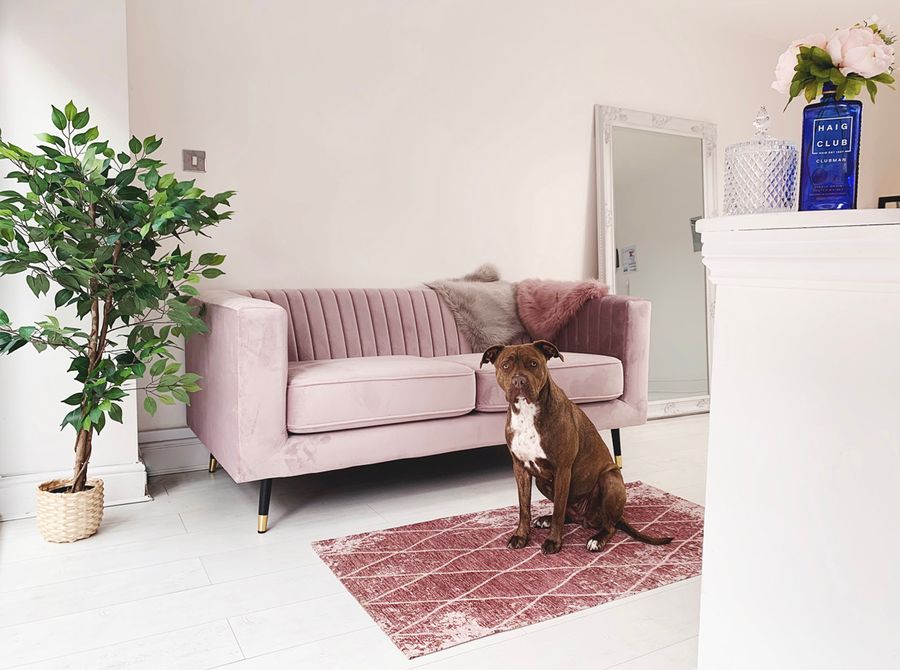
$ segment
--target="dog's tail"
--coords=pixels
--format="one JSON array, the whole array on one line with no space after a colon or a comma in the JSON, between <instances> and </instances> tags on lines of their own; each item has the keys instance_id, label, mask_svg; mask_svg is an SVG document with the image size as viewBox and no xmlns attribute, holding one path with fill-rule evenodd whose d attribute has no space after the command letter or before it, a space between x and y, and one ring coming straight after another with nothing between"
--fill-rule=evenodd
<instances>
[{"instance_id":1,"label":"dog's tail","mask_svg":"<svg viewBox=\"0 0 900 670\"><path fill-rule=\"evenodd\" d=\"M653 545L663 545L668 544L672 541L673 537L652 537L644 534L632 527L628 522L622 519L616 524L616 528L624 532L633 538L642 542Z\"/></svg>"}]
</instances>

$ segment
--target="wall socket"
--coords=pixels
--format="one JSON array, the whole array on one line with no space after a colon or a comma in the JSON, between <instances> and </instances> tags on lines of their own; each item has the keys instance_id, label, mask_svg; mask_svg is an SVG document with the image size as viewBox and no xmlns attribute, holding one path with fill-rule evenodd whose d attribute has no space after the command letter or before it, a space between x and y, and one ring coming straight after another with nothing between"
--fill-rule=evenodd
<instances>
[{"instance_id":1,"label":"wall socket","mask_svg":"<svg viewBox=\"0 0 900 670\"><path fill-rule=\"evenodd\" d=\"M206 172L205 161L206 163L206 152L202 150L193 150L185 149L182 151L183 163L183 171L200 172Z\"/></svg>"}]
</instances>

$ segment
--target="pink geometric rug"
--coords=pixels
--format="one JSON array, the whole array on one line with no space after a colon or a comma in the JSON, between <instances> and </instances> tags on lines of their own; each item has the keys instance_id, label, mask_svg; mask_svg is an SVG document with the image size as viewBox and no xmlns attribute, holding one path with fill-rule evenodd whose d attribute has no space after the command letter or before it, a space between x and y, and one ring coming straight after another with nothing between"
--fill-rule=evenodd
<instances>
[{"instance_id":1,"label":"pink geometric rug","mask_svg":"<svg viewBox=\"0 0 900 670\"><path fill-rule=\"evenodd\" d=\"M517 506L461 515L385 530L314 542L312 547L381 628L409 659L485 636L578 611L699 575L701 570L703 507L640 482L628 483L628 500L625 516L637 529L656 536L666 535L675 538L670 545L652 546L633 540L620 531L603 551L590 554L584 545L594 532L567 524L562 551L551 556L542 555L539 548L548 530L533 529L529 546L518 551L505 546L517 522ZM551 502L542 499L533 505L533 517L552 512Z\"/></svg>"}]
</instances>

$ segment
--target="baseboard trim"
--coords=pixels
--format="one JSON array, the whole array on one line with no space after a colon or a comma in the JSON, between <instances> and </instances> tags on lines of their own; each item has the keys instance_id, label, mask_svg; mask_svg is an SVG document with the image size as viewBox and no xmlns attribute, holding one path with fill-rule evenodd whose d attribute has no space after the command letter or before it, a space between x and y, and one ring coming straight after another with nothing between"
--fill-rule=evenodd
<instances>
[{"instance_id":1,"label":"baseboard trim","mask_svg":"<svg viewBox=\"0 0 900 670\"><path fill-rule=\"evenodd\" d=\"M140 432L138 438L141 457L145 464L149 475L157 475L204 470L208 468L209 453L200 441L189 428L164 429Z\"/></svg>"},{"instance_id":2,"label":"baseboard trim","mask_svg":"<svg viewBox=\"0 0 900 670\"><path fill-rule=\"evenodd\" d=\"M152 499L147 493L147 470L141 461L129 464L101 466L90 466L89 477L101 478L104 483L104 505L110 506L148 501ZM40 483L53 479L71 477L71 469L62 471L52 471L0 477L0 519L7 520L31 517L35 516L36 490Z\"/></svg>"},{"instance_id":3,"label":"baseboard trim","mask_svg":"<svg viewBox=\"0 0 900 670\"><path fill-rule=\"evenodd\" d=\"M649 401L647 419L656 419L693 414L708 413L710 406L710 397L706 395L676 399L674 400L667 400Z\"/></svg>"}]
</instances>

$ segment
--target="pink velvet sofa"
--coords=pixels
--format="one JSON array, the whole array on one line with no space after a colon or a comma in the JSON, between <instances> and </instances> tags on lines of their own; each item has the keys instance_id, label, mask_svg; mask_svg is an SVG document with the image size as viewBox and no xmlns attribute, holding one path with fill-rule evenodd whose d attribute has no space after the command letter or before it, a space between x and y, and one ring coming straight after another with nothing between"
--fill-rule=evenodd
<instances>
[{"instance_id":1,"label":"pink velvet sofa","mask_svg":"<svg viewBox=\"0 0 900 670\"><path fill-rule=\"evenodd\" d=\"M188 424L210 452L210 471L220 464L236 482L260 481L258 532L266 532L272 479L503 443L506 404L489 363L480 369L481 352L473 352L460 333L451 314L431 289L409 289L208 291L199 297L210 332L189 339L186 350L186 369L202 376L203 390L193 395L187 411ZM566 360L551 360L551 375L600 429L612 429L614 453L621 464L619 428L646 422L649 354L650 304L645 300L613 295L588 301L554 339Z\"/></svg>"}]
</instances>

